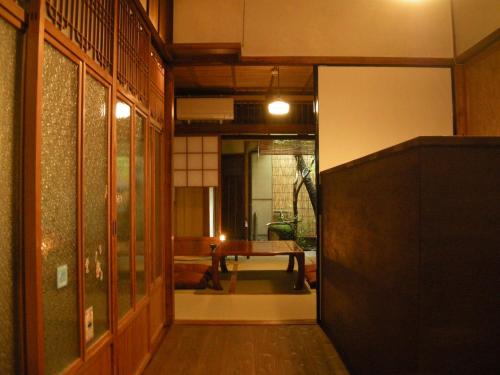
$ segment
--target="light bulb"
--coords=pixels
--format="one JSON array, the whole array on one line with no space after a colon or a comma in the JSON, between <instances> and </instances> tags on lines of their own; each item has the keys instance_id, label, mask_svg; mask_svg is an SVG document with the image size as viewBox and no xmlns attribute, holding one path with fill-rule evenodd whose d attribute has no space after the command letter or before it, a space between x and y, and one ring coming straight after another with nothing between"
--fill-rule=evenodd
<instances>
[{"instance_id":1,"label":"light bulb","mask_svg":"<svg viewBox=\"0 0 500 375\"><path fill-rule=\"evenodd\" d=\"M269 103L268 108L269 113L270 113L274 115L284 115L288 113L289 111L289 104L281 99L282 98L279 98L273 101L274 102Z\"/></svg>"}]
</instances>

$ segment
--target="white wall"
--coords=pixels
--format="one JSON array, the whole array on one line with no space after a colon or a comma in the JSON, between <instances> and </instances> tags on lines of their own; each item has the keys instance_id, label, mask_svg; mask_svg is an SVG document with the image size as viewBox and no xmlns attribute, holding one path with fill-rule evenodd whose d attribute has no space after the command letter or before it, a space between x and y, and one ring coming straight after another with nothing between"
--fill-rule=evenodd
<instances>
[{"instance_id":1,"label":"white wall","mask_svg":"<svg viewBox=\"0 0 500 375\"><path fill-rule=\"evenodd\" d=\"M321 171L369 154L415 137L426 135L453 135L453 125L451 81L450 69L445 68L352 67L329 67L321 66L318 73L319 121L319 165Z\"/></svg>"},{"instance_id":2,"label":"white wall","mask_svg":"<svg viewBox=\"0 0 500 375\"><path fill-rule=\"evenodd\" d=\"M173 33L174 43L220 43L229 42L240 43L242 39L243 11L243 0L174 0L174 18Z\"/></svg>"},{"instance_id":3,"label":"white wall","mask_svg":"<svg viewBox=\"0 0 500 375\"><path fill-rule=\"evenodd\" d=\"M453 57L453 50L450 0L246 0L245 5L245 17L243 25L243 0L174 0L174 43L222 42L242 42L242 56L358 56L381 57ZM242 32L244 27L244 39Z\"/></svg>"},{"instance_id":4,"label":"white wall","mask_svg":"<svg viewBox=\"0 0 500 375\"><path fill-rule=\"evenodd\" d=\"M459 55L499 28L500 26L500 0L452 0L453 4L453 16L455 40L456 54Z\"/></svg>"}]
</instances>

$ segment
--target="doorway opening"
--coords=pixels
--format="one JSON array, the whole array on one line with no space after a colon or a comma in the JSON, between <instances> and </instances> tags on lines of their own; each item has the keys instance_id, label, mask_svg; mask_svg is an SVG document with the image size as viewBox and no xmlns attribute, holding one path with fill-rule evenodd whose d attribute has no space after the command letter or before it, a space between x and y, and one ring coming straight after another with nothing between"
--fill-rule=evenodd
<instances>
[{"instance_id":1,"label":"doorway opening","mask_svg":"<svg viewBox=\"0 0 500 375\"><path fill-rule=\"evenodd\" d=\"M175 301L177 321L316 321L316 182L315 117L313 111L313 67L236 66L220 67L175 67L176 122L173 149L173 211ZM278 117L270 115L266 109L275 85L274 72L280 70L280 98L289 103L289 113ZM226 82L224 71L231 77Z\"/></svg>"}]
</instances>

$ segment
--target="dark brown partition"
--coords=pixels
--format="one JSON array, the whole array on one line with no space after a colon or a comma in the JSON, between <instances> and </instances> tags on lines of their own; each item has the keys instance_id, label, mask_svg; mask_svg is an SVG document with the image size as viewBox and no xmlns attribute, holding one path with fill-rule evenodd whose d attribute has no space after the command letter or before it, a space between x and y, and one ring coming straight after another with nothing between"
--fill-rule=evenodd
<instances>
[{"instance_id":1,"label":"dark brown partition","mask_svg":"<svg viewBox=\"0 0 500 375\"><path fill-rule=\"evenodd\" d=\"M338 349L352 374L490 374L499 368L497 357L499 322L497 310L498 296L500 237L500 138L420 137L377 153L337 167L321 173L322 210L322 227L321 324Z\"/></svg>"}]
</instances>

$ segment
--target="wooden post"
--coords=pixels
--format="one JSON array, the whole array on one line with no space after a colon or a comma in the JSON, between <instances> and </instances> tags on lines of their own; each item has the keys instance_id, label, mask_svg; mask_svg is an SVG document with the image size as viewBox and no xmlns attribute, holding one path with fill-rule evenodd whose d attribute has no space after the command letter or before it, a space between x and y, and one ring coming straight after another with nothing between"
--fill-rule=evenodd
<instances>
[{"instance_id":1,"label":"wooden post","mask_svg":"<svg viewBox=\"0 0 500 375\"><path fill-rule=\"evenodd\" d=\"M41 176L40 165L41 143L42 95L42 79L44 40L44 0L34 0L29 5L27 12L28 27L26 34L25 72L24 83L24 100L23 189L23 214L24 218L23 225L24 294L25 318L26 371L30 374L44 374L44 337L42 295L41 222Z\"/></svg>"}]
</instances>

